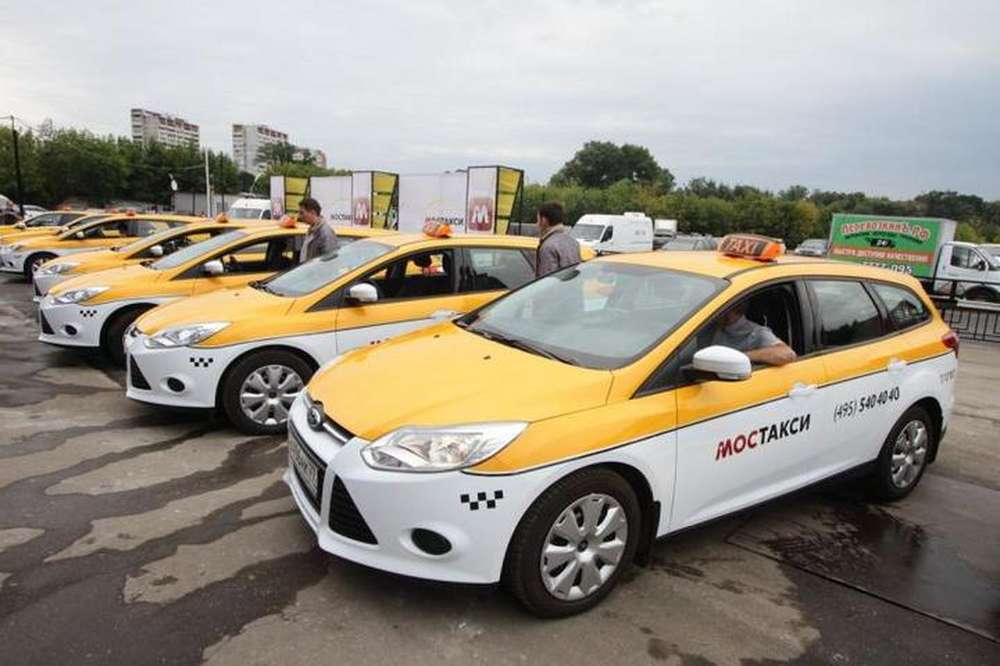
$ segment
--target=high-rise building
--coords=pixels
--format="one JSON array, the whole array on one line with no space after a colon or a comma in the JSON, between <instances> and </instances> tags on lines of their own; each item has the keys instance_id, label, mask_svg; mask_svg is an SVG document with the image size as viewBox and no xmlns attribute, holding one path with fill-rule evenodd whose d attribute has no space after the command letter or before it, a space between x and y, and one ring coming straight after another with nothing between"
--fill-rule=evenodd
<instances>
[{"instance_id":1,"label":"high-rise building","mask_svg":"<svg viewBox=\"0 0 1000 666\"><path fill-rule=\"evenodd\" d=\"M239 124L234 124L232 128L234 161L241 170L255 174L261 173L267 167L259 159L259 150L264 146L276 144L288 144L288 134L263 125Z\"/></svg>"},{"instance_id":2,"label":"high-rise building","mask_svg":"<svg viewBox=\"0 0 1000 666\"><path fill-rule=\"evenodd\" d=\"M200 140L200 133L199 126L179 117L137 108L132 108L131 115L132 137L134 141L140 141L146 144L154 141L168 146L192 145L199 148Z\"/></svg>"}]
</instances>

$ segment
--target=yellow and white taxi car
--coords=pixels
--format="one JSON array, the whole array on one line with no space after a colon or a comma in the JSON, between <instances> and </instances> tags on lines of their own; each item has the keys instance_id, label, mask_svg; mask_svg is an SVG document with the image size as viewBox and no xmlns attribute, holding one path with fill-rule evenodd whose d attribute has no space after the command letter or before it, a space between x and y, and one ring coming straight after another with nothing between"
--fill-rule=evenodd
<instances>
[{"instance_id":1,"label":"yellow and white taxi car","mask_svg":"<svg viewBox=\"0 0 1000 666\"><path fill-rule=\"evenodd\" d=\"M78 253L66 258L53 259L41 265L32 275L36 300L48 293L52 287L73 277L93 272L145 262L151 262L176 251L245 225L230 222L223 218L219 220L195 222L166 229L158 233L138 239L120 247L96 250Z\"/></svg>"},{"instance_id":2,"label":"yellow and white taxi car","mask_svg":"<svg viewBox=\"0 0 1000 666\"><path fill-rule=\"evenodd\" d=\"M23 274L28 280L43 263L58 257L83 252L120 246L138 238L145 237L171 227L203 221L205 218L172 215L124 213L104 216L66 230L54 236L38 236L9 245L7 253L0 257L0 271Z\"/></svg>"},{"instance_id":3,"label":"yellow and white taxi car","mask_svg":"<svg viewBox=\"0 0 1000 666\"><path fill-rule=\"evenodd\" d=\"M27 238L39 235L47 235L56 233L60 228L64 229L68 225L76 220L94 215L103 214L97 211L90 212L86 211L67 211L53 211L42 213L27 220L12 225L0 227L0 243L5 243L6 238L15 236L19 239Z\"/></svg>"},{"instance_id":4,"label":"yellow and white taxi car","mask_svg":"<svg viewBox=\"0 0 1000 666\"><path fill-rule=\"evenodd\" d=\"M129 354L127 396L140 401L180 407L222 408L232 422L244 432L255 433L284 432L288 409L316 368L343 351L363 346L470 311L510 289L517 288L534 279L533 259L538 240L511 236L456 236L439 239L413 233L363 239L287 272L242 289L212 293L157 308L138 319L126 342ZM427 377L429 391L437 383L433 377Z\"/></svg>"},{"instance_id":5,"label":"yellow and white taxi car","mask_svg":"<svg viewBox=\"0 0 1000 666\"><path fill-rule=\"evenodd\" d=\"M547 276L458 319L339 356L317 372L290 410L288 486L323 549L345 558L399 574L466 583L505 581L529 610L546 617L585 611L606 595L633 559L645 557L653 540L849 471L864 471L879 497L894 499L910 493L936 454L952 408L959 342L912 277L853 264L781 256L762 262L771 241L758 237L726 237L717 252L663 252L603 257ZM753 364L750 356L771 357L782 365Z\"/></svg>"},{"instance_id":6,"label":"yellow and white taxi car","mask_svg":"<svg viewBox=\"0 0 1000 666\"><path fill-rule=\"evenodd\" d=\"M78 276L55 286L39 304L40 341L60 346L102 348L117 364L124 361L123 337L126 330L139 315L155 306L185 297L231 287L239 287L293 267L298 263L300 238L307 231L303 225L285 226L256 224L251 227L237 228L177 251L152 263L144 263ZM361 228L337 229L341 241L388 232Z\"/></svg>"}]
</instances>

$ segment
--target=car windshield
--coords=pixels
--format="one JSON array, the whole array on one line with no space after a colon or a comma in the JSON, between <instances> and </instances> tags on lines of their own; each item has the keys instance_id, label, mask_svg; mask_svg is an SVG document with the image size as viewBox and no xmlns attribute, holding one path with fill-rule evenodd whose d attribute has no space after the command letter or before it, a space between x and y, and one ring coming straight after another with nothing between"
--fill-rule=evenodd
<instances>
[{"instance_id":1,"label":"car windshield","mask_svg":"<svg viewBox=\"0 0 1000 666\"><path fill-rule=\"evenodd\" d=\"M29 219L24 223L27 228L34 227L48 226L57 225L62 218L63 214L61 213L42 213Z\"/></svg>"},{"instance_id":2,"label":"car windshield","mask_svg":"<svg viewBox=\"0 0 1000 666\"><path fill-rule=\"evenodd\" d=\"M457 321L458 325L489 339L571 364L598 369L613 369L627 365L642 356L727 284L723 280L660 268L609 261L592 261L559 271L534 282Z\"/></svg>"},{"instance_id":3,"label":"car windshield","mask_svg":"<svg viewBox=\"0 0 1000 666\"><path fill-rule=\"evenodd\" d=\"M577 224L572 227L570 231L570 235L578 240L593 241L599 240L605 227L603 225L589 224L585 223L583 224Z\"/></svg>"},{"instance_id":4,"label":"car windshield","mask_svg":"<svg viewBox=\"0 0 1000 666\"><path fill-rule=\"evenodd\" d=\"M260 219L262 211L262 209L243 207L233 207L227 211L226 216L230 219Z\"/></svg>"},{"instance_id":5,"label":"car windshield","mask_svg":"<svg viewBox=\"0 0 1000 666\"><path fill-rule=\"evenodd\" d=\"M671 250L690 250L695 249L699 239L689 238L685 238L681 239L675 239L670 241L664 245L664 249Z\"/></svg>"},{"instance_id":6,"label":"car windshield","mask_svg":"<svg viewBox=\"0 0 1000 666\"><path fill-rule=\"evenodd\" d=\"M988 263L990 270L1000 270L1000 259L994 254L989 251L982 252Z\"/></svg>"},{"instance_id":7,"label":"car windshield","mask_svg":"<svg viewBox=\"0 0 1000 666\"><path fill-rule=\"evenodd\" d=\"M178 267L191 260L225 246L230 243L246 237L246 232L235 230L186 247L175 252L152 263L148 267L154 270L166 270Z\"/></svg>"},{"instance_id":8,"label":"car windshield","mask_svg":"<svg viewBox=\"0 0 1000 666\"><path fill-rule=\"evenodd\" d=\"M266 291L282 296L297 297L313 292L331 283L340 277L390 252L393 247L367 239L349 243L350 239L339 238L340 245L335 252L313 259L295 268L280 274L262 284Z\"/></svg>"}]
</instances>

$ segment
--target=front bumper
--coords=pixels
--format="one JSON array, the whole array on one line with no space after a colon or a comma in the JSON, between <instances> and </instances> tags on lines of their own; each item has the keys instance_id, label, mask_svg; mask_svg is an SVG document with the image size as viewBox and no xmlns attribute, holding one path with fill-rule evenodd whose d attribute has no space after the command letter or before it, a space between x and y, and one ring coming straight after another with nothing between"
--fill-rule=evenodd
<instances>
[{"instance_id":1,"label":"front bumper","mask_svg":"<svg viewBox=\"0 0 1000 666\"><path fill-rule=\"evenodd\" d=\"M239 347L211 348L181 347L158 349L149 349L144 343L146 336L132 329L125 339L128 372L126 396L137 401L174 407L195 408L212 408L216 406L217 388L224 372L232 360L241 353Z\"/></svg>"},{"instance_id":2,"label":"front bumper","mask_svg":"<svg viewBox=\"0 0 1000 666\"><path fill-rule=\"evenodd\" d=\"M44 273L39 272L33 276L34 292L34 297L37 302L48 293L51 288L77 275L69 273L64 274Z\"/></svg>"},{"instance_id":3,"label":"front bumper","mask_svg":"<svg viewBox=\"0 0 1000 666\"><path fill-rule=\"evenodd\" d=\"M100 337L105 322L112 313L121 307L120 303L110 303L98 305L83 303L61 305L55 303L49 298L45 298L40 301L38 310L40 330L39 340L53 345L92 348L100 347L101 342Z\"/></svg>"},{"instance_id":4,"label":"front bumper","mask_svg":"<svg viewBox=\"0 0 1000 666\"><path fill-rule=\"evenodd\" d=\"M329 553L376 568L408 576L461 583L497 583L509 540L525 509L551 480L552 469L499 477L468 474L463 472L419 473L386 472L369 468L359 454L367 442L355 437L342 441L325 430L315 431L308 425L302 397L293 404L289 420L289 436L319 468L319 497L312 496L292 465L283 476L303 517L316 534L320 547ZM412 535L415 529L430 530L446 538L452 547L446 554L432 555L418 548Z\"/></svg>"}]
</instances>

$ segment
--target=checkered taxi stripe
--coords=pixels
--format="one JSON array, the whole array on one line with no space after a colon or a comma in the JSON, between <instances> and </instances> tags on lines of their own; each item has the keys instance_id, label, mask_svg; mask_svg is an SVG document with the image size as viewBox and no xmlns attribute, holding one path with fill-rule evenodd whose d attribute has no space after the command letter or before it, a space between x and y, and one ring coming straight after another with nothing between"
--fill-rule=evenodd
<instances>
[{"instance_id":1,"label":"checkered taxi stripe","mask_svg":"<svg viewBox=\"0 0 1000 666\"><path fill-rule=\"evenodd\" d=\"M210 357L189 357L189 362L195 367L207 368L214 362L214 358Z\"/></svg>"},{"instance_id":2,"label":"checkered taxi stripe","mask_svg":"<svg viewBox=\"0 0 1000 666\"><path fill-rule=\"evenodd\" d=\"M491 499L488 492L477 492L474 500L470 494L466 493L460 494L460 500L462 504L467 504L471 511L478 511L483 504L487 510L496 508L497 501L503 499L503 490L497 490L492 493Z\"/></svg>"}]
</instances>

